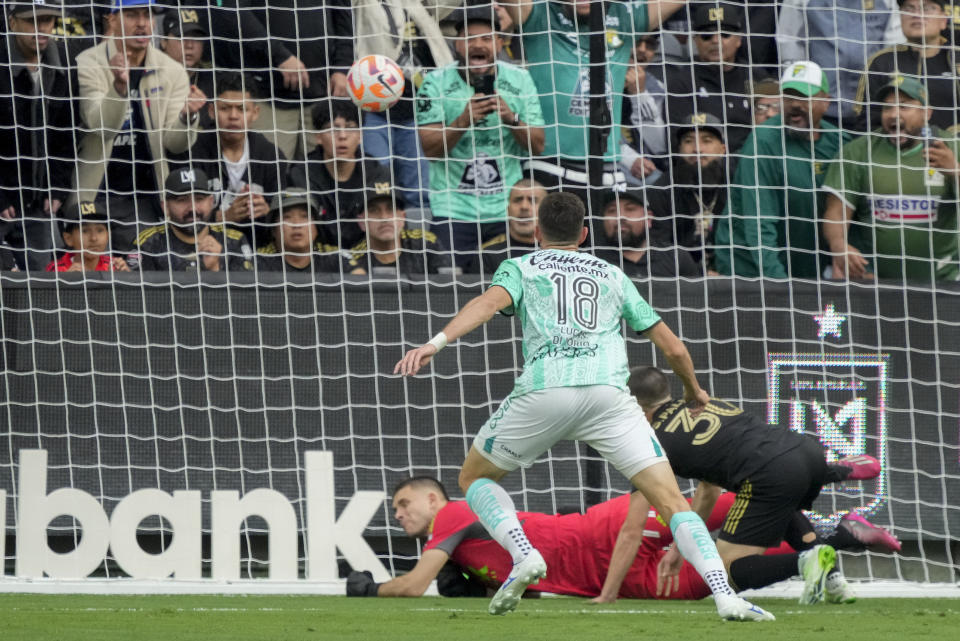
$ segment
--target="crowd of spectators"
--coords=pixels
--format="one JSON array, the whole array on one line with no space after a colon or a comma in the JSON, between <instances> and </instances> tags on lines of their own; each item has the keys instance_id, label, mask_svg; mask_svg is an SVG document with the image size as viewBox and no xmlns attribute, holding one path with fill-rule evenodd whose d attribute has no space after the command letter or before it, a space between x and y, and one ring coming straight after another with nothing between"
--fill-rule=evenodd
<instances>
[{"instance_id":1,"label":"crowd of spectators","mask_svg":"<svg viewBox=\"0 0 960 641\"><path fill-rule=\"evenodd\" d=\"M0 268L30 271L251 271L350 275L397 279L467 272L489 278L503 259L533 251L537 202L552 189L572 192L584 200L590 214L588 248L637 278L727 275L771 278L956 280L960 274L960 167L957 141L960 76L952 17L944 0L636 0L603 2L606 87L590 87L591 2L580 0L5 0L3 7L4 42L0 54ZM400 101L383 113L361 112L348 97L347 71L354 60L372 53L395 59L407 79ZM604 97L610 121L600 176L589 171L590 125L602 120L591 106L594 94Z\"/></svg>"}]
</instances>

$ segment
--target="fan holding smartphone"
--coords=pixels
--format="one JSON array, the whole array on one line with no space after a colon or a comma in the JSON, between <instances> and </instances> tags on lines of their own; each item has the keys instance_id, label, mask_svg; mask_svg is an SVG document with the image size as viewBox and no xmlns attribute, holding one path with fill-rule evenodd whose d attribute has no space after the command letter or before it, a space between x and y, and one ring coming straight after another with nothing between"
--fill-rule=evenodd
<instances>
[{"instance_id":1,"label":"fan holding smartphone","mask_svg":"<svg viewBox=\"0 0 960 641\"><path fill-rule=\"evenodd\" d=\"M517 66L498 60L502 47L499 22L491 5L459 8L451 14L456 62L427 74L418 92L416 108L418 131L425 155L430 159L430 205L434 223L431 228L460 267L467 263L482 243L504 233L509 189L522 177L521 162L542 152L545 138L539 96L529 72Z\"/></svg>"},{"instance_id":2,"label":"fan holding smartphone","mask_svg":"<svg viewBox=\"0 0 960 641\"><path fill-rule=\"evenodd\" d=\"M495 75L492 73L475 75L468 72L470 80L469 84L473 87L477 94L481 94L489 97L493 97L495 90Z\"/></svg>"}]
</instances>

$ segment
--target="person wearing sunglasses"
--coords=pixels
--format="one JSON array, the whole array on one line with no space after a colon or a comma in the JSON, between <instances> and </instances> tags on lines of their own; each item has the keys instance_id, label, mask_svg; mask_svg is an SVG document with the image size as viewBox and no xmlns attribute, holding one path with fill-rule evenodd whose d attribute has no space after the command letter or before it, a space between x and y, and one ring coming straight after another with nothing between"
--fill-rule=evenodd
<instances>
[{"instance_id":1,"label":"person wearing sunglasses","mask_svg":"<svg viewBox=\"0 0 960 641\"><path fill-rule=\"evenodd\" d=\"M693 12L691 26L696 54L691 66L678 65L668 69L665 77L667 92L667 112L672 128L689 121L690 115L698 113L712 113L724 123L728 150L737 152L753 126L752 107L748 88L750 67L734 63L743 41L744 21L742 6L721 1L697 4Z\"/></svg>"}]
</instances>

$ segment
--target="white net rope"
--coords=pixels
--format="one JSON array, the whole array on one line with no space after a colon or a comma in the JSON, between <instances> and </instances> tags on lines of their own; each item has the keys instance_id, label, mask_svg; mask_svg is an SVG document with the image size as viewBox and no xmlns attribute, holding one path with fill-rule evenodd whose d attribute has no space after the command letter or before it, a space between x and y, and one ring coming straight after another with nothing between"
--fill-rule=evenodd
<instances>
[{"instance_id":1,"label":"white net rope","mask_svg":"<svg viewBox=\"0 0 960 641\"><path fill-rule=\"evenodd\" d=\"M427 340L488 283L502 260L532 251L535 206L548 190L573 191L586 201L589 251L624 268L644 296L689 347L703 387L779 428L818 435L830 458L866 452L884 463L880 479L824 489L810 518L826 532L850 509L891 530L905 543L901 555L844 554L847 577L954 583L960 492L958 305L958 83L952 6L932 0L737 3L607 2L602 33L604 89L591 93L589 3L478 3L466 16L457 0L316 0L183 2L169 7L131 1L4 2L6 25L0 70L0 326L3 338L0 491L5 491L6 575L131 576L112 546L92 567L25 564L21 534L49 535L49 549L76 555L101 517L54 510L19 464L27 450L46 451L46 493L68 487L93 496L107 520L134 491L162 490L192 515L185 490L200 493L195 522L172 522L163 504L130 526L145 551L169 551L182 531L198 533L199 576L166 568L180 578L223 577L211 548L216 492L276 491L238 519L240 578L268 576L280 551L266 542L293 515L294 579L311 575L309 511L307 452L331 451L334 513L340 515L357 492L385 493L362 532L389 572L408 569L420 550L393 520L388 494L395 483L416 473L437 476L456 497L457 471L478 429L507 395L523 363L518 322L499 318L445 350L427 374L405 381L391 372L404 351ZM589 449L566 442L504 482L522 511L577 511L628 490L626 481ZM355 60L384 55L399 66L407 86L396 105L384 112L360 111L349 99L348 71ZM668 365L645 339L629 336L630 363ZM590 135L606 104L611 120L599 156ZM39 502L25 522L22 482ZM340 572L351 563L338 538Z\"/></svg>"}]
</instances>

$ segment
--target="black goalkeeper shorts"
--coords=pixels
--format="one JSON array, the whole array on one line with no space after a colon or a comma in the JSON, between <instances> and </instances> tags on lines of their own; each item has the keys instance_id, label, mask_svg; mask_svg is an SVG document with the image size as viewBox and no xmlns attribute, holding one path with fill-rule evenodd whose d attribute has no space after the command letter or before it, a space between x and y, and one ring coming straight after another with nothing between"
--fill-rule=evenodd
<instances>
[{"instance_id":1,"label":"black goalkeeper shorts","mask_svg":"<svg viewBox=\"0 0 960 641\"><path fill-rule=\"evenodd\" d=\"M827 469L822 446L813 438L805 438L799 446L771 460L756 473L744 480L738 489L736 499L728 514L719 534L718 539L736 544L769 547L779 545L785 534L793 514L800 509L809 509L821 490Z\"/></svg>"}]
</instances>

